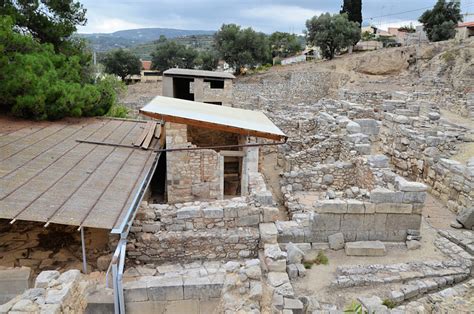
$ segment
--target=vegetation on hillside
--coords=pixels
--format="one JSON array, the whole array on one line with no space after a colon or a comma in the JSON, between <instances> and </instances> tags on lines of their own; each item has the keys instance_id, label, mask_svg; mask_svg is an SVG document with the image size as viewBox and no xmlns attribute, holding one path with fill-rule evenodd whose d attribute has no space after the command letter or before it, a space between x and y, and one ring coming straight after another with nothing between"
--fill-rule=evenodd
<instances>
[{"instance_id":1,"label":"vegetation on hillside","mask_svg":"<svg viewBox=\"0 0 474 314\"><path fill-rule=\"evenodd\" d=\"M253 68L260 64L269 63L271 60L270 46L266 35L255 31L251 28L242 29L239 25L233 24L224 24L215 35L215 47L221 58L225 61L239 73L241 69L246 67Z\"/></svg>"},{"instance_id":2,"label":"vegetation on hillside","mask_svg":"<svg viewBox=\"0 0 474 314\"><path fill-rule=\"evenodd\" d=\"M85 10L77 1L37 1L4 1L0 9L0 96L0 109L5 112L10 112L17 116L39 120L46 119L58 119L68 116L93 116L106 114L116 100L116 94L119 84L114 78L106 77L95 82L91 69L91 54L85 50L84 42L73 39L71 35L76 30L76 26L85 23Z\"/></svg>"},{"instance_id":3,"label":"vegetation on hillside","mask_svg":"<svg viewBox=\"0 0 474 314\"><path fill-rule=\"evenodd\" d=\"M338 14L332 15L328 13L316 16L306 21L307 33L307 41L312 44L319 47L324 58L333 59L336 53L338 53L343 49L359 41L361 35L360 32L359 24L348 20L347 14Z\"/></svg>"},{"instance_id":4,"label":"vegetation on hillside","mask_svg":"<svg viewBox=\"0 0 474 314\"><path fill-rule=\"evenodd\" d=\"M141 64L140 59L130 52L122 49L118 49L107 54L102 62L105 67L105 71L110 74L114 74L120 77L124 81L127 76L131 75L140 74L141 68Z\"/></svg>"},{"instance_id":5,"label":"vegetation on hillside","mask_svg":"<svg viewBox=\"0 0 474 314\"><path fill-rule=\"evenodd\" d=\"M447 2L444 0L438 0L433 9L425 11L421 16L419 20L423 25L428 37L430 41L436 42L450 39L454 37L456 33L455 28L458 22L462 21L462 17L459 3L453 1Z\"/></svg>"}]
</instances>

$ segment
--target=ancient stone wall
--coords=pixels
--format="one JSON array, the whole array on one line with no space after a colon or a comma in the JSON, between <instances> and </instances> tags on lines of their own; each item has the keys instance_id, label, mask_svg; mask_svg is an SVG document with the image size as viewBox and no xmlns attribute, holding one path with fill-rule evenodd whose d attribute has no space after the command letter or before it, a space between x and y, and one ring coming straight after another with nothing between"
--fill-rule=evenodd
<instances>
[{"instance_id":1,"label":"ancient stone wall","mask_svg":"<svg viewBox=\"0 0 474 314\"><path fill-rule=\"evenodd\" d=\"M182 151L173 151L167 152L167 180L168 202L173 203L191 201L197 199L218 199L222 197L223 193L223 187L221 183L221 175L223 172L223 161L216 151L210 150ZM166 123L166 148L178 148L195 147L193 144L187 141L187 125L183 124L170 123Z\"/></svg>"},{"instance_id":2,"label":"ancient stone wall","mask_svg":"<svg viewBox=\"0 0 474 314\"><path fill-rule=\"evenodd\" d=\"M470 162L465 164L449 159L452 152L461 139L456 134L447 129L451 126L444 126L438 122L439 116L435 113L428 113L432 120L431 122L424 121L419 118L387 112L385 116L381 133L382 147L385 154L389 156L396 172L412 179L427 183L431 188L431 192L442 199L452 210L456 211L474 205L474 163ZM396 107L393 102L384 104L388 111L394 111ZM431 129L424 125L430 123Z\"/></svg>"}]
</instances>

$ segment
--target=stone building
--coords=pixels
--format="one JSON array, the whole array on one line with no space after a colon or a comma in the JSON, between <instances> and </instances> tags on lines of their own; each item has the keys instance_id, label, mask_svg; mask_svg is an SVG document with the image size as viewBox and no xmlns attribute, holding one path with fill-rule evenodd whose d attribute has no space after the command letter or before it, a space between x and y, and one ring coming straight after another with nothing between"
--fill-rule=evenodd
<instances>
[{"instance_id":1,"label":"stone building","mask_svg":"<svg viewBox=\"0 0 474 314\"><path fill-rule=\"evenodd\" d=\"M165 186L160 188L167 197L168 203L186 202L201 199L211 200L222 199L228 196L248 196L253 174L258 174L259 147L262 143L257 143L257 138L262 138L278 141L276 145L286 139L286 135L267 118L263 113L254 111L215 105L157 96L146 106L140 110L142 114L165 122L164 133L166 158L166 163L161 166L167 169L161 169L162 173L166 173L166 182L162 182Z\"/></svg>"},{"instance_id":2,"label":"stone building","mask_svg":"<svg viewBox=\"0 0 474 314\"><path fill-rule=\"evenodd\" d=\"M173 68L163 72L162 96L201 102L217 105L232 106L232 85L235 78L232 74L225 72L219 72L199 70Z\"/></svg>"}]
</instances>

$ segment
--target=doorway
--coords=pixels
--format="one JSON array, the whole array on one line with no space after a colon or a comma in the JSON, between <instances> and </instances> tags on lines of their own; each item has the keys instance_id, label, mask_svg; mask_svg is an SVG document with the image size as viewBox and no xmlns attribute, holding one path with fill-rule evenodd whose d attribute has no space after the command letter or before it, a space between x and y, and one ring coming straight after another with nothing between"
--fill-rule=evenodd
<instances>
[{"instance_id":1,"label":"doorway","mask_svg":"<svg viewBox=\"0 0 474 314\"><path fill-rule=\"evenodd\" d=\"M242 162L242 157L226 156L224 158L224 197L233 197L241 195L241 184Z\"/></svg>"},{"instance_id":2,"label":"doorway","mask_svg":"<svg viewBox=\"0 0 474 314\"><path fill-rule=\"evenodd\" d=\"M174 77L173 80L173 97L175 98L187 100L194 101L194 95L191 91L191 82L194 82L194 79L190 78L186 78Z\"/></svg>"}]
</instances>

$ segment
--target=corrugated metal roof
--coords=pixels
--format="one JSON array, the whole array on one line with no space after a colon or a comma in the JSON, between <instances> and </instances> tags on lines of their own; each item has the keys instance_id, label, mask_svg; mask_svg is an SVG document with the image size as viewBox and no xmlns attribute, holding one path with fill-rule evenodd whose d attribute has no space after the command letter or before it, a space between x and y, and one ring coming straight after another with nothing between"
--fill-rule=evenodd
<instances>
[{"instance_id":1,"label":"corrugated metal roof","mask_svg":"<svg viewBox=\"0 0 474 314\"><path fill-rule=\"evenodd\" d=\"M167 121L192 125L235 133L277 140L281 140L288 137L261 112L230 107L203 103L161 96L157 96L153 100L140 110L140 113L155 118Z\"/></svg>"},{"instance_id":2,"label":"corrugated metal roof","mask_svg":"<svg viewBox=\"0 0 474 314\"><path fill-rule=\"evenodd\" d=\"M29 127L25 127L7 134L0 134L0 218L43 222L99 228L111 229L119 225L146 175L152 165L157 154L152 151L138 148L82 143L76 140L85 140L124 145L129 145L140 136L146 124L141 122L104 119L83 119L78 122L54 122L46 126L32 122ZM157 144L156 138L152 144Z\"/></svg>"},{"instance_id":3,"label":"corrugated metal roof","mask_svg":"<svg viewBox=\"0 0 474 314\"><path fill-rule=\"evenodd\" d=\"M209 71L201 70L187 69L173 68L167 70L163 72L163 75L168 76L182 76L201 77L214 78L231 79L235 79L235 76L230 73L225 72Z\"/></svg>"}]
</instances>

